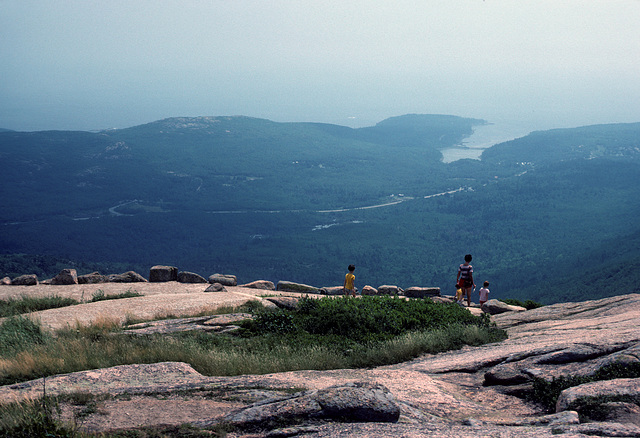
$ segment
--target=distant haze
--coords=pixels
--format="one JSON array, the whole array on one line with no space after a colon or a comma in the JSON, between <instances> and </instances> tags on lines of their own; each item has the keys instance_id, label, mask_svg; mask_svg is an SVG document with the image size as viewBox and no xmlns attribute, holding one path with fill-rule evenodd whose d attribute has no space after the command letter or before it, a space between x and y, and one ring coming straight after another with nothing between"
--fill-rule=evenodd
<instances>
[{"instance_id":1,"label":"distant haze","mask_svg":"<svg viewBox=\"0 0 640 438\"><path fill-rule=\"evenodd\" d=\"M409 113L448 114L498 121L523 121L538 129L640 120L640 0L533 1L529 0L346 1L276 0L192 0L170 1L0 0L0 128L23 130L86 130L127 127L173 116L225 115L239 114L279 121L317 121L357 127L371 125L387 117Z\"/></svg>"}]
</instances>

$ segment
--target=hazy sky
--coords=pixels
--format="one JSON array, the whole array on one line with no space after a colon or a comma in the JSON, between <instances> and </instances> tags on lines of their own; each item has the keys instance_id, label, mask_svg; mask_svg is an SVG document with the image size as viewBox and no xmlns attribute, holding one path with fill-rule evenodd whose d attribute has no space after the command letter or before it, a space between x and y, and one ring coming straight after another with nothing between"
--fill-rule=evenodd
<instances>
[{"instance_id":1,"label":"hazy sky","mask_svg":"<svg viewBox=\"0 0 640 438\"><path fill-rule=\"evenodd\" d=\"M252 0L77 0L0 0L0 127L19 130L122 128L173 116L246 115L280 121L315 121L365 127L388 117L410 113L436 113L488 119L524 121L536 127L570 127L595 123L640 122L640 0Z\"/></svg>"}]
</instances>

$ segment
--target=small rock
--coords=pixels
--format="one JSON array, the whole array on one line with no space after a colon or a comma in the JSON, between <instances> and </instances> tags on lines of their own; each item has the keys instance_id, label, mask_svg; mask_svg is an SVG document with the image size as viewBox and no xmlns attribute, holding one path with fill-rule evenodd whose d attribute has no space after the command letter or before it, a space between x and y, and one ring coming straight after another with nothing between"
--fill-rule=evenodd
<instances>
[{"instance_id":1,"label":"small rock","mask_svg":"<svg viewBox=\"0 0 640 438\"><path fill-rule=\"evenodd\" d=\"M198 274L192 272L182 271L177 274L177 281L181 283L187 283L191 284L198 283L209 283L206 279Z\"/></svg>"},{"instance_id":2,"label":"small rock","mask_svg":"<svg viewBox=\"0 0 640 438\"><path fill-rule=\"evenodd\" d=\"M133 271L128 271L121 274L112 274L108 276L108 282L121 283L144 282L147 282L147 280L139 274Z\"/></svg>"},{"instance_id":3,"label":"small rock","mask_svg":"<svg viewBox=\"0 0 640 438\"><path fill-rule=\"evenodd\" d=\"M234 275L228 275L215 273L217 274L210 275L208 279L209 283L218 283L224 286L237 286L237 277Z\"/></svg>"},{"instance_id":4,"label":"small rock","mask_svg":"<svg viewBox=\"0 0 640 438\"><path fill-rule=\"evenodd\" d=\"M377 288L377 290L379 295L399 295L403 292L404 292L402 289L397 286L393 285L382 285Z\"/></svg>"},{"instance_id":5,"label":"small rock","mask_svg":"<svg viewBox=\"0 0 640 438\"><path fill-rule=\"evenodd\" d=\"M485 303L481 307L482 311L491 315L495 315L508 312L522 312L527 310L523 307L510 305L496 299L491 299Z\"/></svg>"},{"instance_id":6,"label":"small rock","mask_svg":"<svg viewBox=\"0 0 640 438\"><path fill-rule=\"evenodd\" d=\"M404 296L411 298L421 298L439 296L440 294L440 288L436 287L410 287L404 291Z\"/></svg>"},{"instance_id":7,"label":"small rock","mask_svg":"<svg viewBox=\"0 0 640 438\"><path fill-rule=\"evenodd\" d=\"M277 307L288 310L293 310L297 309L298 305L299 299L294 297L270 297L265 299L268 301L274 303Z\"/></svg>"},{"instance_id":8,"label":"small rock","mask_svg":"<svg viewBox=\"0 0 640 438\"><path fill-rule=\"evenodd\" d=\"M108 282L108 277L100 274L99 272L95 272L79 276L78 277L78 284L96 284Z\"/></svg>"},{"instance_id":9,"label":"small rock","mask_svg":"<svg viewBox=\"0 0 640 438\"><path fill-rule=\"evenodd\" d=\"M373 296L378 295L378 290L369 285L365 285L362 289L362 295Z\"/></svg>"},{"instance_id":10,"label":"small rock","mask_svg":"<svg viewBox=\"0 0 640 438\"><path fill-rule=\"evenodd\" d=\"M252 282L240 286L243 287L257 289L261 289L266 290L275 291L275 286L273 282L264 280L259 280Z\"/></svg>"},{"instance_id":11,"label":"small rock","mask_svg":"<svg viewBox=\"0 0 640 438\"><path fill-rule=\"evenodd\" d=\"M0 285L11 285L11 281L10 277L5 277L0 280Z\"/></svg>"},{"instance_id":12,"label":"small rock","mask_svg":"<svg viewBox=\"0 0 640 438\"><path fill-rule=\"evenodd\" d=\"M78 284L78 280L77 271L74 269L64 269L57 275L51 279L51 285L67 285Z\"/></svg>"},{"instance_id":13,"label":"small rock","mask_svg":"<svg viewBox=\"0 0 640 438\"><path fill-rule=\"evenodd\" d=\"M150 268L149 282L161 282L178 281L178 267L159 265L157 265Z\"/></svg>"},{"instance_id":14,"label":"small rock","mask_svg":"<svg viewBox=\"0 0 640 438\"><path fill-rule=\"evenodd\" d=\"M29 275L24 275L14 278L11 282L12 285L16 285L29 286L36 285L38 284L38 280L36 275L34 274L27 274Z\"/></svg>"},{"instance_id":15,"label":"small rock","mask_svg":"<svg viewBox=\"0 0 640 438\"><path fill-rule=\"evenodd\" d=\"M207 287L204 292L226 292L226 290L224 286L222 284L218 283L214 283Z\"/></svg>"},{"instance_id":16,"label":"small rock","mask_svg":"<svg viewBox=\"0 0 640 438\"><path fill-rule=\"evenodd\" d=\"M319 293L325 295L335 296L336 295L344 295L345 291L344 287L340 286L334 286L330 287L324 287L320 289L319 288Z\"/></svg>"},{"instance_id":17,"label":"small rock","mask_svg":"<svg viewBox=\"0 0 640 438\"><path fill-rule=\"evenodd\" d=\"M276 288L277 291L293 292L300 293L311 293L315 294L319 293L319 288L318 288L304 284L297 283L286 281L279 281Z\"/></svg>"}]
</instances>

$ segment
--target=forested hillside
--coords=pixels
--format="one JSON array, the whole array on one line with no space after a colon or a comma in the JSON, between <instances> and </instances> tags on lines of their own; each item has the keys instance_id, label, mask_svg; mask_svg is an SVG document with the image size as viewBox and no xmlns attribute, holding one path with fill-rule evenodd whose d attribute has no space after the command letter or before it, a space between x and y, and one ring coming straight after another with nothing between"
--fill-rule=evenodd
<instances>
[{"instance_id":1,"label":"forested hillside","mask_svg":"<svg viewBox=\"0 0 640 438\"><path fill-rule=\"evenodd\" d=\"M0 175L0 193L9 207L1 210L0 276L34 272L51 277L64 263L76 263L80 271L134 269L144 274L152 264L170 264L206 275L217 272L237 274L241 282L259 279L298 281L320 286L341 285L346 265L356 264L356 285L440 286L444 293L452 292L457 267L465 253L473 253L477 283L489 279L494 297L510 297L550 302L601 297L639 290L640 276L637 261L640 236L638 192L640 188L640 124L605 125L539 132L489 148L479 160L462 160L444 165L439 150L459 144L482 120L446 116L410 115L388 119L372 127L356 129L333 125L306 123L280 123L245 117L173 118L126 129L100 132L0 132L0 156L7 170Z\"/></svg>"}]
</instances>

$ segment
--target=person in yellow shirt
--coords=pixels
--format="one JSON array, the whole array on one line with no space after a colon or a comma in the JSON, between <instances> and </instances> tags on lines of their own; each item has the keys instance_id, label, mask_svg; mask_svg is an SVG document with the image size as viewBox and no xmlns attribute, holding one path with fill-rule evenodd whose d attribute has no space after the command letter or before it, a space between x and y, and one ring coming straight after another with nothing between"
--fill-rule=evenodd
<instances>
[{"instance_id":1,"label":"person in yellow shirt","mask_svg":"<svg viewBox=\"0 0 640 438\"><path fill-rule=\"evenodd\" d=\"M344 287L346 297L350 294L354 297L356 296L355 288L354 284L355 280L355 275L352 273L356 270L354 265L349 265L348 267L348 271L349 271L345 276Z\"/></svg>"}]
</instances>

